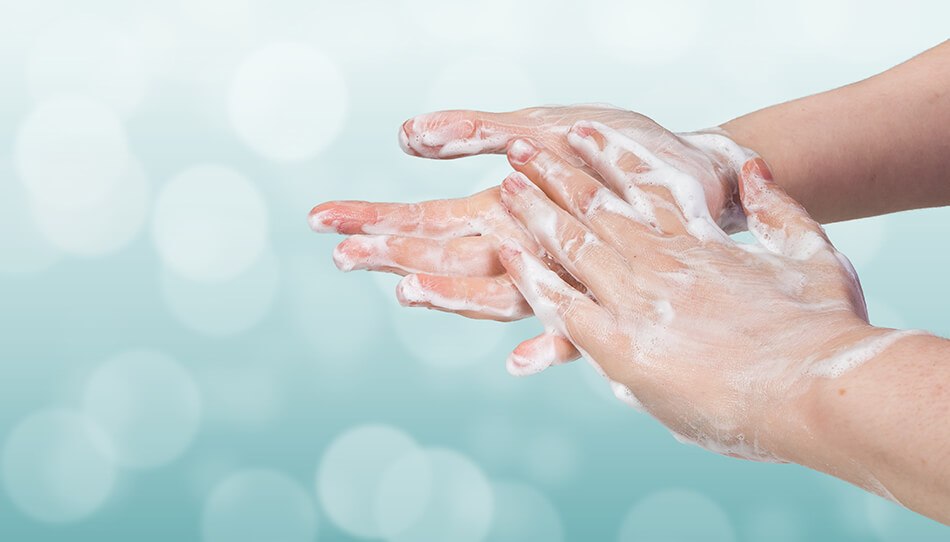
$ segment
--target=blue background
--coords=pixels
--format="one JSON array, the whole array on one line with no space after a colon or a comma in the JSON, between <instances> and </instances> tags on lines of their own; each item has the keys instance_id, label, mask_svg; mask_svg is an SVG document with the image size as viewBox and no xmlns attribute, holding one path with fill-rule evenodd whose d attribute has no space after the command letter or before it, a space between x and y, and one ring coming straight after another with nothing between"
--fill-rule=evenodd
<instances>
[{"instance_id":1,"label":"blue background","mask_svg":"<svg viewBox=\"0 0 950 542\"><path fill-rule=\"evenodd\" d=\"M788 3L675 1L514 2L229 0L1 2L0 28L0 440L4 483L0 496L0 540L264 540L281 529L286 540L348 540L354 530L327 509L348 487L318 487L318 468L358 477L367 472L358 450L390 450L398 440L423 459L451 449L453 460L426 470L447 501L459 503L490 540L946 540L950 531L856 488L798 466L759 464L722 457L675 442L661 425L617 402L590 368L579 362L520 380L506 375L503 361L512 347L541 329L533 320L501 325L397 306L394 277L338 273L329 258L337 237L312 235L304 219L312 205L332 199L398 200L462 196L498 183L508 171L503 156L481 157L442 163L404 156L395 142L399 124L415 114L448 107L504 110L549 103L607 102L644 113L674 131L704 128L765 106L863 79L946 39L947 2L812 1ZM859 270L874 324L923 328L947 336L950 210L937 208L832 225L828 234ZM426 540L457 539L458 516L428 516ZM372 517L377 501L355 498L338 506L354 517ZM220 184L196 183L185 173L212 164ZM368 446L351 445L345 438L373 423L393 430L365 430ZM424 486L410 474L393 484L408 495ZM122 166L108 184L92 173ZM71 183L80 198L61 198L61 183ZM381 482L371 476L358 483L371 494ZM326 459L333 445L343 450L341 460Z\"/></svg>"}]
</instances>

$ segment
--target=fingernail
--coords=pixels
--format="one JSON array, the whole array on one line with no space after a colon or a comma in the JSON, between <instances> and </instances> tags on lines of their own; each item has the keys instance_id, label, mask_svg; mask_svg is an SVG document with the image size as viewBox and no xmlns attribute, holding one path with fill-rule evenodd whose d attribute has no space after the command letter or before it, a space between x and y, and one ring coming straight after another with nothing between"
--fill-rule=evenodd
<instances>
[{"instance_id":1,"label":"fingernail","mask_svg":"<svg viewBox=\"0 0 950 542\"><path fill-rule=\"evenodd\" d=\"M592 127L585 125L580 124L576 124L572 127L571 132L580 137L584 138L588 138L592 136L595 131Z\"/></svg>"},{"instance_id":2,"label":"fingernail","mask_svg":"<svg viewBox=\"0 0 950 542\"><path fill-rule=\"evenodd\" d=\"M510 162L516 165L522 165L526 163L534 157L538 153L538 149L532 144L526 140L522 139L518 139L512 143L508 151L508 155Z\"/></svg>"},{"instance_id":3,"label":"fingernail","mask_svg":"<svg viewBox=\"0 0 950 542\"><path fill-rule=\"evenodd\" d=\"M503 242L498 248L499 257L506 260L510 260L516 258L520 254L520 250L517 246L513 240L509 239Z\"/></svg>"},{"instance_id":4,"label":"fingernail","mask_svg":"<svg viewBox=\"0 0 950 542\"><path fill-rule=\"evenodd\" d=\"M512 194L517 193L529 187L527 178L522 174L518 172L514 172L505 179L502 184L504 190Z\"/></svg>"},{"instance_id":5,"label":"fingernail","mask_svg":"<svg viewBox=\"0 0 950 542\"><path fill-rule=\"evenodd\" d=\"M770 170L762 158L754 158L748 162L750 169L749 173L750 173L757 178L766 183L775 181Z\"/></svg>"}]
</instances>

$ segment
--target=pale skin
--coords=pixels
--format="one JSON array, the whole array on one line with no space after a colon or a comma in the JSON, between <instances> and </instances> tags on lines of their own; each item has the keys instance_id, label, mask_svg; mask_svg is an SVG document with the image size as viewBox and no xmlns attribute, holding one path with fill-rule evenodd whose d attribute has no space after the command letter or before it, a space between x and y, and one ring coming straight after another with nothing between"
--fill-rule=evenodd
<instances>
[{"instance_id":1,"label":"pale skin","mask_svg":"<svg viewBox=\"0 0 950 542\"><path fill-rule=\"evenodd\" d=\"M408 205L334 201L314 208L310 224L319 231L387 235L385 254L338 248L351 268L386 270L420 277L403 302L500 320L526 316L525 298L548 332L519 346L514 355L522 375L577 356L576 345L613 380L628 388L645 410L682 436L717 451L754 459L793 461L892 497L913 510L950 524L950 433L947 429L950 341L924 334L901 336L837 376L809 374L808 363L823 361L891 332L868 325L859 288L812 218L825 222L950 203L950 44L945 43L891 70L850 86L762 110L723 124L724 136L764 158L774 174L759 160L738 165L713 147L692 145L689 135L672 134L639 114L602 107L542 108L502 114L461 111L430 114L407 122L400 137L407 152L436 159L489 152L506 152L514 169L544 191L538 191L510 176L504 186L469 198ZM577 144L579 121L599 121L595 133L610 131L636 142L639 151L695 180L703 190L709 221L732 231L735 209L743 208L757 237L779 226L820 237L805 253L749 252L720 239L700 239L688 231L697 224L664 187L635 180L648 170L641 157L598 169L596 152L583 152ZM657 210L654 229L625 216L606 218L579 208L570 192L608 186L622 205L637 208L617 180L627 178ZM677 324L715 320L744 334L725 333L644 356L631 332L664 320L666 301L675 315L658 336L684 337ZM558 224L580 223L598 248L580 250L588 259L582 265L564 248L582 246L558 237L564 228L542 227L532 209L557 210ZM805 288L787 309L777 310L764 290L755 295L727 295L732 287L779 288L789 271L807 277ZM786 358L772 364L748 395L722 377L755 367L784 337ZM661 271L688 268L700 285L677 289ZM406 237L429 239L432 252L398 250ZM511 147L525 137L539 153L526 160ZM602 287L625 283L635 295L606 295ZM449 269L437 253L452 244L456 255ZM692 289L705 292L687 302L675 296ZM829 310L802 310L799 305L830 303ZM527 288L542 278L558 287ZM417 297L421 284L438 295ZM602 152L608 137L593 135ZM710 362L683 366L698 356ZM742 315L734 312L737 297L742 299ZM519 310L504 312L504 299ZM753 315L751 324L735 320ZM704 269L720 269L707 278ZM545 159L558 168L541 167ZM679 250L661 248L671 242Z\"/></svg>"}]
</instances>

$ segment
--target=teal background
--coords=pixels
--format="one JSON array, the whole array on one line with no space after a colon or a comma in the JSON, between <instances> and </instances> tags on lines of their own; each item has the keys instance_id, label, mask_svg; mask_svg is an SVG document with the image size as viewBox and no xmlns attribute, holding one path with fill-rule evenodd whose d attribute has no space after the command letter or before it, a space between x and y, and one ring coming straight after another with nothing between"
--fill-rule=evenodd
<instances>
[{"instance_id":1,"label":"teal background","mask_svg":"<svg viewBox=\"0 0 950 542\"><path fill-rule=\"evenodd\" d=\"M398 307L392 277L339 273L329 258L337 237L311 234L304 218L314 204L333 199L399 200L462 196L499 182L508 171L503 157L479 157L442 163L404 156L395 142L400 122L418 113L447 107L504 110L549 103L606 102L645 113L672 130L699 129L765 106L868 77L946 39L947 2L794 2L516 2L458 3L427 0L336 2L212 0L172 2L0 0L0 383L0 429L4 474L0 503L0 541L103 540L236 540L281 524L287 540L349 540L317 490L317 467L339 435L366 424L392 425L426 450L441 448L459 452L478 480L530 493L530 500L470 493L466 485L445 489L475 510L488 506L489 539L612 540L950 540L949 530L841 482L797 466L742 462L678 444L659 423L618 403L585 363L576 363L520 380L506 375L503 360L512 347L541 329L534 320L502 325ZM25 125L37 110L64 93L94 103L120 121L129 154L144 168L145 195L95 206L43 229L38 210L51 195L22 177L39 159L22 154ZM865 287L872 323L950 334L947 316L950 210L936 208L828 226L832 241L853 260ZM235 128L235 114L228 105L240 66L254 53L277 41L303 44L328 59L343 81L342 95L332 93L333 81L309 81L321 94L269 104L290 119L273 129L279 136L296 118L331 119L344 112L338 129L326 128L325 142L290 160L275 159ZM177 437L180 445L149 466L105 463L115 480L95 499L86 494L101 480L80 458L43 460L61 446L56 433L23 452L11 436L35 414L58 408L87 416L90 383L112 359L142 350L159 352L185 382L142 376L145 390L129 391L137 372L115 382L105 408L119 416L119 438L134 449L157 451ZM211 203L214 234L239 246L245 233L262 239L236 274L222 279L227 266L210 268L211 278L184 274L159 246L169 234L175 250L203 240L173 232L175 211ZM200 163L228 167L251 184L250 209L265 208L266 216L248 226L241 206L228 210L233 192L161 202L173 177ZM248 481L247 507L211 504L212 496L232 475L263 468L286 483L273 490L293 505L253 504L265 491ZM90 28L89 21L126 41L99 60L60 28ZM92 499L91 510L67 521L47 521L23 508L22 499L64 498L68 509ZM181 405L182 385L200 398L193 435L160 423L168 405ZM83 221L122 212L125 218L77 240ZM441 518L423 540L451 539L452 519ZM67 156L50 143L39 166ZM220 524L241 527L236 534L215 535ZM25 476L27 490L17 489L12 470ZM74 491L76 503L44 486ZM187 262L203 261L199 250L180 255ZM361 473L359 456L340 467ZM372 503L356 502L354 513L367 513ZM172 208L172 226L155 210ZM37 472L20 468L36 460Z\"/></svg>"}]
</instances>

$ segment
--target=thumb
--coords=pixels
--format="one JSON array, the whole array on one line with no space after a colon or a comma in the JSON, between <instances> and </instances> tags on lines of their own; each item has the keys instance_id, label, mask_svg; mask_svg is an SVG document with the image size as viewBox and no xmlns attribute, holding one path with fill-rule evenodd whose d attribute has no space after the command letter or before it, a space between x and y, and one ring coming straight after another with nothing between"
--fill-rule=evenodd
<instances>
[{"instance_id":1,"label":"thumb","mask_svg":"<svg viewBox=\"0 0 950 542\"><path fill-rule=\"evenodd\" d=\"M831 250L832 246L820 224L813 220L803 207L774 182L771 172L762 158L753 158L743 165L740 175L739 189L741 202L747 217L749 231L764 247L775 253L794 259L809 259L818 253Z\"/></svg>"}]
</instances>

